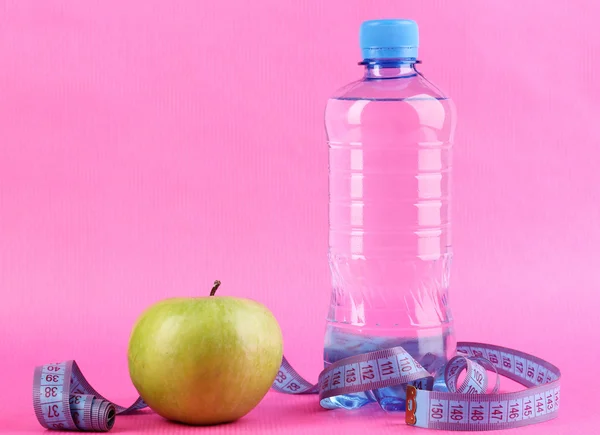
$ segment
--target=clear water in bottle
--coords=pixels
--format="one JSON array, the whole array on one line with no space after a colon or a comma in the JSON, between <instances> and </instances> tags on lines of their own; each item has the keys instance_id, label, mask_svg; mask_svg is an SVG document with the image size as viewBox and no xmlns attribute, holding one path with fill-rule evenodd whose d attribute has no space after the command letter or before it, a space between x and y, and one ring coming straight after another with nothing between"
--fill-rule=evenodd
<instances>
[{"instance_id":1,"label":"clear water in bottle","mask_svg":"<svg viewBox=\"0 0 600 435\"><path fill-rule=\"evenodd\" d=\"M332 282L332 290L324 349L325 366L346 357L379 349L401 345L437 378L434 389L443 389L442 369L456 348L448 297L451 258L450 204L451 157L455 120L453 103L417 70L418 29L412 20L379 20L364 22L360 30L365 72L363 78L340 89L327 103L325 117L329 148L330 229L329 236L329 258ZM403 411L405 404L404 387L392 387L329 399L328 406L354 409L376 400L387 411Z\"/></svg>"}]
</instances>

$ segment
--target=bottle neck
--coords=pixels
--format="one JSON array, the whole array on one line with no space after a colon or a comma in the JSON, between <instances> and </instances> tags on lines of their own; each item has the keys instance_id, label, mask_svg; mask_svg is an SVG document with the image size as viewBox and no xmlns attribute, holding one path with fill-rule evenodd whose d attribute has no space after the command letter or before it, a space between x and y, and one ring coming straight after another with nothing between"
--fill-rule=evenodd
<instances>
[{"instance_id":1,"label":"bottle neck","mask_svg":"<svg viewBox=\"0 0 600 435\"><path fill-rule=\"evenodd\" d=\"M421 62L415 59L384 59L380 60L366 60L360 63L360 64L365 66L365 79L385 79L406 78L415 76L419 73L416 68L416 64Z\"/></svg>"}]
</instances>

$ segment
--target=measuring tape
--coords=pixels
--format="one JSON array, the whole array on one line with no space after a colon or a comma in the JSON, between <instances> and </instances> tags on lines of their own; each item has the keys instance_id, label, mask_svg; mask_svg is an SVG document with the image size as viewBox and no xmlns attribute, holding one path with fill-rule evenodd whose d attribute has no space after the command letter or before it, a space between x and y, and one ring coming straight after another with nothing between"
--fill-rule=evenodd
<instances>
[{"instance_id":1,"label":"measuring tape","mask_svg":"<svg viewBox=\"0 0 600 435\"><path fill-rule=\"evenodd\" d=\"M87 381L74 361L65 362L45 365L36 368L34 374L33 397L34 408L36 416L41 425L47 429L91 431L103 432L112 429L116 414L125 414L148 407L140 397L128 408L119 406L110 402L94 390Z\"/></svg>"},{"instance_id":2,"label":"measuring tape","mask_svg":"<svg viewBox=\"0 0 600 435\"><path fill-rule=\"evenodd\" d=\"M422 365L400 346L353 356L337 361L321 372L317 385L311 384L296 372L284 357L272 389L289 394L319 394L320 405L330 409L329 398L399 385L406 385L406 423L413 426L435 429L476 431L513 428L549 420L557 416L560 398L560 372L557 367L535 356L503 347L478 343L458 342L457 355L446 364L444 376L449 392L432 391L433 377ZM93 431L109 431L113 426L116 415L131 413L147 406L140 397L128 408L112 404L89 385L74 360L37 367L34 374L33 398L35 413L41 425L47 429ZM498 393L499 375L509 378L528 388L518 392ZM496 381L491 393L487 394L488 384L487 369L496 372ZM465 378L459 382L459 376L466 370Z\"/></svg>"}]
</instances>

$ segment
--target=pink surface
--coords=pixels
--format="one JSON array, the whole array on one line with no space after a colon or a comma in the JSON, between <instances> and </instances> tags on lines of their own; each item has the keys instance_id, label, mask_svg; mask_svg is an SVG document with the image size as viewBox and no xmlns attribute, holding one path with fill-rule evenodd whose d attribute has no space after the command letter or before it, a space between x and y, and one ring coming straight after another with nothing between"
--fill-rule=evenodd
<instances>
[{"instance_id":1,"label":"pink surface","mask_svg":"<svg viewBox=\"0 0 600 435\"><path fill-rule=\"evenodd\" d=\"M596 434L600 429L597 407L600 312L598 249L600 242L599 99L600 5L593 0L412 2L348 0L285 2L279 0L233 1L0 0L0 374L0 433L42 433L32 411L30 392L33 366L57 360L76 359L94 386L123 405L136 397L127 375L126 348L134 318L149 304L172 295L206 295L214 278L223 280L222 293L251 297L268 305L280 320L290 361L313 381L320 370L324 321L329 295L327 262L327 156L322 117L326 98L335 88L359 76L357 30L362 19L395 16L415 18L421 24L423 71L455 99L459 115L455 158L454 263L451 299L459 339L490 342L527 351L555 363L564 371L560 419L517 431L532 434ZM169 423L152 414L118 418L114 433L378 433L419 432L404 426L401 416L320 410L315 397L288 397L270 393L254 412L235 424L199 430Z\"/></svg>"}]
</instances>

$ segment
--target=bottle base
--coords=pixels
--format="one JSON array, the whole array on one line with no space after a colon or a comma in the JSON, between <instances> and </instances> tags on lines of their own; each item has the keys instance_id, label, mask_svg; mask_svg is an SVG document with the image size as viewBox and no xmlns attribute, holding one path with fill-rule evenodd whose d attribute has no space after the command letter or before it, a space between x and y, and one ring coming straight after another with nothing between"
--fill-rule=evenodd
<instances>
[{"instance_id":1,"label":"bottle base","mask_svg":"<svg viewBox=\"0 0 600 435\"><path fill-rule=\"evenodd\" d=\"M434 376L433 391L447 391L443 375L446 362L454 355L456 346L452 329L448 324L443 327L418 330L417 335L412 337L408 336L408 331L358 328L350 325L329 325L325 338L324 361L325 367L341 359L355 355L387 348L401 346L427 370ZM404 412L406 405L406 384L374 390L333 397L325 400L323 404L326 408L341 408L350 410L360 408L375 401L387 412Z\"/></svg>"}]
</instances>

